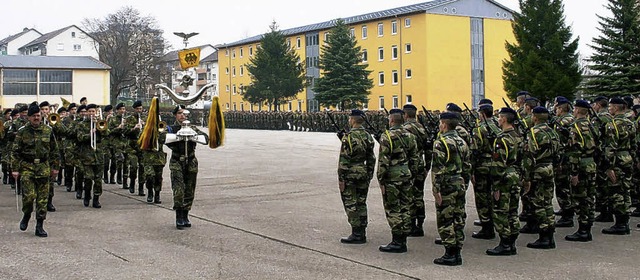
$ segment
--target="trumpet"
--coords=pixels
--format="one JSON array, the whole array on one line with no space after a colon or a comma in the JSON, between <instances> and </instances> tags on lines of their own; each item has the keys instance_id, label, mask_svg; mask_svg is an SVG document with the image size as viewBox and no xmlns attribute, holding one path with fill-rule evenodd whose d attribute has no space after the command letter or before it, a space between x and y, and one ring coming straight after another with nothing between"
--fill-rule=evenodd
<instances>
[{"instance_id":1,"label":"trumpet","mask_svg":"<svg viewBox=\"0 0 640 280\"><path fill-rule=\"evenodd\" d=\"M51 113L47 116L47 120L48 122L51 126L55 126L58 122L60 119L60 115L56 113Z\"/></svg>"}]
</instances>

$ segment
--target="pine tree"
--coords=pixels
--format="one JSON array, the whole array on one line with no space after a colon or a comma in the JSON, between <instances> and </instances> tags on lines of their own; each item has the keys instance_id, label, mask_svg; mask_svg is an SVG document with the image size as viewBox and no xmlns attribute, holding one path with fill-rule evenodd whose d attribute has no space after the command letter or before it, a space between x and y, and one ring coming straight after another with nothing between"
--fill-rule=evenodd
<instances>
[{"instance_id":1,"label":"pine tree","mask_svg":"<svg viewBox=\"0 0 640 280\"><path fill-rule=\"evenodd\" d=\"M323 76L317 80L314 90L317 93L315 97L319 104L328 107L339 104L341 109L361 107L363 103L367 102L367 98L373 85L372 80L368 78L371 71L366 70L367 65L362 63L362 55L360 46L357 46L355 38L351 36L348 28L342 19L338 19L335 26L330 31L326 45L322 47L322 54L319 63Z\"/></svg>"},{"instance_id":2,"label":"pine tree","mask_svg":"<svg viewBox=\"0 0 640 280\"><path fill-rule=\"evenodd\" d=\"M577 50L578 46L578 39L571 41L572 35L570 28L565 25L564 6L561 0L519 0L521 14L515 14L512 25L516 43L505 43L509 56L509 60L503 62L503 68L504 88L511 99L515 99L515 94L519 91L524 90L528 91L543 102L550 100L559 95L572 99L581 80L581 72Z\"/></svg>"},{"instance_id":3,"label":"pine tree","mask_svg":"<svg viewBox=\"0 0 640 280\"><path fill-rule=\"evenodd\" d=\"M589 94L596 95L615 96L636 95L640 93L640 3L636 0L609 0L607 7L613 15L609 18L598 15L600 24L599 31L603 34L593 39L592 47L595 51L589 60L590 64L590 69L594 71L595 75L587 81L586 89Z\"/></svg>"},{"instance_id":4,"label":"pine tree","mask_svg":"<svg viewBox=\"0 0 640 280\"><path fill-rule=\"evenodd\" d=\"M270 26L271 32L264 35L260 43L260 48L257 48L255 56L250 59L250 63L246 65L248 71L251 77L252 82L242 94L244 100L253 103L267 103L272 105L274 111L278 111L278 105L295 98L304 88L305 82L304 69L299 56L294 50L287 45L285 36L278 29L277 25L274 21Z\"/></svg>"}]
</instances>

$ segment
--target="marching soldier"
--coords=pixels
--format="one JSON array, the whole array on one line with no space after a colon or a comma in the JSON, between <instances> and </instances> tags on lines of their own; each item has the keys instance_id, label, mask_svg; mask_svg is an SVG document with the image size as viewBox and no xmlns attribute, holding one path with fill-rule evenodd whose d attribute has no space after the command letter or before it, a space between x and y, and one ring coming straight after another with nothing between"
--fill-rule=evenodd
<instances>
[{"instance_id":1,"label":"marching soldier","mask_svg":"<svg viewBox=\"0 0 640 280\"><path fill-rule=\"evenodd\" d=\"M553 214L562 216L555 224L555 227L574 227L573 219L574 215L574 211L572 205L571 190L569 174L569 164L565 151L570 148L568 146L571 126L574 122L574 118L570 111L570 101L566 98L562 96L556 97L554 107L556 116L553 120L553 127L559 137L559 141L561 148L558 152L557 159L554 163L555 185L555 192L556 198L561 209Z\"/></svg>"},{"instance_id":2,"label":"marching soldier","mask_svg":"<svg viewBox=\"0 0 640 280\"><path fill-rule=\"evenodd\" d=\"M60 153L60 168L56 182L58 186L61 186L63 183L64 168L66 164L65 163L63 144L67 136L68 131L65 129L64 133L60 135L57 135L57 139L59 139L58 145ZM59 107L61 108L58 108L57 112L59 116L58 123L59 121L62 126L62 121L66 118L68 110L64 107Z\"/></svg>"},{"instance_id":3,"label":"marching soldier","mask_svg":"<svg viewBox=\"0 0 640 280\"><path fill-rule=\"evenodd\" d=\"M404 121L403 128L415 136L417 143L417 152L418 156L417 167L417 172L412 173L411 205L410 209L411 219L411 230L409 236L415 237L424 236L423 224L426 217L424 201L424 188L426 177L429 171L426 169L424 160L425 154L425 146L428 145L429 140L424 126L416 121L417 108L411 104L407 104L403 106L404 116Z\"/></svg>"},{"instance_id":4,"label":"marching soldier","mask_svg":"<svg viewBox=\"0 0 640 280\"><path fill-rule=\"evenodd\" d=\"M106 184L115 184L115 178L117 165L116 158L116 150L114 147L113 136L109 135L109 136L102 139L102 145L104 157L103 178L103 182ZM103 112L103 118L109 125L109 121L112 117L113 113L113 105L106 105Z\"/></svg>"},{"instance_id":5,"label":"marching soldier","mask_svg":"<svg viewBox=\"0 0 640 280\"><path fill-rule=\"evenodd\" d=\"M35 235L41 237L49 236L43 227L43 223L46 218L49 195L50 179L58 174L59 162L58 148L53 137L52 129L48 126L42 124L39 105L31 105L28 110L28 119L29 123L18 130L12 148L12 164L15 168L12 171L12 175L16 180L19 176L23 190L23 217L20 223L20 230L24 231L27 229L29 220L34 209L34 200L36 201L35 205L37 225L36 226Z\"/></svg>"},{"instance_id":6,"label":"marching soldier","mask_svg":"<svg viewBox=\"0 0 640 280\"><path fill-rule=\"evenodd\" d=\"M125 138L128 139L124 154L125 158L123 169L123 183L128 186L130 193L135 193L135 182L138 176L140 163L139 158L140 151L137 142L139 136L141 132L144 122L142 119L142 113L143 109L141 100L136 100L133 105L134 113L129 116L125 121ZM139 182L138 191L138 196L144 196L144 180L140 180L143 182ZM129 177L130 182L126 182Z\"/></svg>"},{"instance_id":7,"label":"marching soldier","mask_svg":"<svg viewBox=\"0 0 640 280\"><path fill-rule=\"evenodd\" d=\"M594 133L594 129L587 118L591 104L584 100L576 100L574 108L575 121L570 128L570 136L567 147L567 156L570 174L571 192L571 198L574 204L572 210L577 214L579 227L574 234L565 236L565 240L586 242L592 240L591 228L594 221L594 215L596 180L596 164L594 160L594 155L597 145Z\"/></svg>"},{"instance_id":8,"label":"marching soldier","mask_svg":"<svg viewBox=\"0 0 640 280\"><path fill-rule=\"evenodd\" d=\"M364 120L364 112L357 110L352 110L350 115L349 122L351 129L348 133L341 138L341 146L338 167L338 177L340 194L347 217L352 229L351 235L340 240L342 243L351 244L361 244L366 243L366 228L368 223L367 208L366 202L371 178L372 180L376 159L374 153L374 141L370 134L362 127Z\"/></svg>"},{"instance_id":9,"label":"marching soldier","mask_svg":"<svg viewBox=\"0 0 640 280\"><path fill-rule=\"evenodd\" d=\"M391 109L389 116L389 125L390 129L383 134L379 140L380 145L377 178L381 189L386 216L392 232L392 241L387 245L379 247L379 251L393 253L402 253L407 252L406 239L410 231L410 211L412 180L412 174L419 172L418 167L419 160L417 150L417 143L414 135L406 131L402 128L404 111L398 109Z\"/></svg>"},{"instance_id":10,"label":"marching soldier","mask_svg":"<svg viewBox=\"0 0 640 280\"><path fill-rule=\"evenodd\" d=\"M102 193L102 178L104 162L104 154L97 148L104 137L108 136L108 129L101 129L98 124L97 107L94 103L87 105L87 116L83 121L78 124L77 131L79 161L82 162L84 174L84 196L83 205L88 208L91 197L91 192L93 188L93 193L92 208L101 208L99 198Z\"/></svg>"},{"instance_id":11,"label":"marching soldier","mask_svg":"<svg viewBox=\"0 0 640 280\"><path fill-rule=\"evenodd\" d=\"M75 122L77 109L77 105L74 103L70 103L67 109L69 113L61 120L67 129L67 134L63 136L65 136L65 141L63 141L61 146L64 165L64 183L67 193L71 191L74 185L75 168L74 155L75 141L76 143ZM76 192L78 182L76 180Z\"/></svg>"},{"instance_id":12,"label":"marching soldier","mask_svg":"<svg viewBox=\"0 0 640 280\"><path fill-rule=\"evenodd\" d=\"M123 184L123 165L125 157L124 152L128 147L128 139L124 137L125 133L125 118L126 108L124 103L118 103L115 108L115 116L110 117L107 123L110 131L109 137L112 150L111 157L112 164L110 168L111 174L113 175L112 171L114 167L113 164L115 158L115 163L116 183L119 185ZM129 188L125 183L122 188L127 189ZM113 182L113 177L111 179Z\"/></svg>"},{"instance_id":13,"label":"marching soldier","mask_svg":"<svg viewBox=\"0 0 640 280\"><path fill-rule=\"evenodd\" d=\"M462 264L461 250L463 245L466 213L464 209L466 189L463 177L464 169L464 162L470 160L470 152L467 144L456 132L459 120L458 115L450 112L446 112L440 115L440 137L434 142L432 169L432 190L435 201L437 226L439 235L445 248L445 253L442 257L434 259L434 264L453 266Z\"/></svg>"},{"instance_id":14,"label":"marching soldier","mask_svg":"<svg viewBox=\"0 0 640 280\"><path fill-rule=\"evenodd\" d=\"M520 169L520 158L523 146L523 138L514 130L514 123L517 119L517 112L509 108L502 108L499 112L498 123L502 130L492 142L492 164L490 167L490 174L492 182L491 187L492 215L495 228L499 235L500 239L499 245L492 249L487 249L486 254L496 256L516 255L517 251L515 243L519 235L520 223L518 219L518 210L519 202L521 170Z\"/></svg>"},{"instance_id":15,"label":"marching soldier","mask_svg":"<svg viewBox=\"0 0 640 280\"><path fill-rule=\"evenodd\" d=\"M0 146L2 154L1 160L2 166L2 174L3 172L2 180L3 184L9 184L10 172L9 166L10 164L10 159L11 143L9 140L8 131L11 125L12 121L12 109L9 108L4 110L3 116L3 125L4 127L2 131L1 130L2 136L1 144ZM11 141L14 139L12 137Z\"/></svg>"},{"instance_id":16,"label":"marching soldier","mask_svg":"<svg viewBox=\"0 0 640 280\"><path fill-rule=\"evenodd\" d=\"M594 159L596 162L597 170L603 171L607 168L604 165L604 155L605 145L604 141L607 124L613 120L613 116L608 112L609 100L605 97L598 95L591 104L592 109L597 114L591 120L597 140L598 145ZM609 180L604 172L596 172L596 190L595 211L600 213L594 219L595 222L614 222L609 202L609 191L608 184Z\"/></svg>"},{"instance_id":17,"label":"marching soldier","mask_svg":"<svg viewBox=\"0 0 640 280\"><path fill-rule=\"evenodd\" d=\"M525 188L521 188L521 195L522 209L518 219L527 223L520 229L520 233L531 234L536 234L539 232L539 228L536 222L534 207L532 204L532 192L525 192ZM539 100L534 97L529 97L525 99L524 112L524 116L520 115L519 121L521 124L518 129L521 136L526 139L530 138L530 130L534 125L532 115L533 117L533 109L539 106Z\"/></svg>"}]
</instances>

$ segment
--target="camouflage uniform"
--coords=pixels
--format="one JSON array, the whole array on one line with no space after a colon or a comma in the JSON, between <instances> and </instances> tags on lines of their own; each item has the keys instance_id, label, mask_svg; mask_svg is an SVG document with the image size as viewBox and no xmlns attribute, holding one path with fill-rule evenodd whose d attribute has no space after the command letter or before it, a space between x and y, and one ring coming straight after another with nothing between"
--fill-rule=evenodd
<instances>
[{"instance_id":1,"label":"camouflage uniform","mask_svg":"<svg viewBox=\"0 0 640 280\"><path fill-rule=\"evenodd\" d=\"M36 207L36 219L41 220L46 219L47 209L47 205L49 197L49 185L51 177L51 170L59 170L60 164L58 147L52 133L52 128L46 125L42 125L35 127L29 124L20 128L17 133L13 142L12 150L11 163L15 171L19 172L21 180L21 185L23 189L23 205L22 210L27 216L32 213L35 199Z\"/></svg>"},{"instance_id":2,"label":"camouflage uniform","mask_svg":"<svg viewBox=\"0 0 640 280\"><path fill-rule=\"evenodd\" d=\"M15 120L11 120L4 123L3 141L4 147L5 152L2 157L2 166L3 172L6 170L7 177L6 182L3 177L3 183L10 184L12 188L15 188L15 183L14 179L11 175L11 154L14 140L16 135L17 129L13 129L16 125Z\"/></svg>"},{"instance_id":3,"label":"camouflage uniform","mask_svg":"<svg viewBox=\"0 0 640 280\"><path fill-rule=\"evenodd\" d=\"M433 150L432 175L432 192L435 194L439 192L442 198L442 203L436 206L436 218L439 236L442 240L442 244L447 248L462 248L465 237L464 235L465 219L466 215L465 210L465 201L466 189L463 177L464 167L464 162L470 160L470 153L467 143L454 131L448 131L441 134L439 138L435 141Z\"/></svg>"},{"instance_id":4,"label":"camouflage uniform","mask_svg":"<svg viewBox=\"0 0 640 280\"><path fill-rule=\"evenodd\" d=\"M76 135L78 141L77 152L77 159L83 167L84 177L84 205L88 206L92 190L93 188L93 207L99 208L99 197L102 193L102 180L104 161L104 157L102 151L97 147L92 149L90 140L91 118L87 116L88 117L78 123L77 122ZM97 146L103 138L108 136L108 129L104 131L95 130Z\"/></svg>"},{"instance_id":5,"label":"camouflage uniform","mask_svg":"<svg viewBox=\"0 0 640 280\"><path fill-rule=\"evenodd\" d=\"M425 212L424 195L424 188L426 177L428 172L425 166L424 155L425 147L430 140L427 137L426 131L423 125L418 123L414 120L409 120L403 124L403 128L415 136L417 143L417 151L418 157L417 168L417 172L412 173L412 186L410 199L411 199L410 213L411 217L411 235L422 236L424 235L422 228L426 216Z\"/></svg>"},{"instance_id":6,"label":"camouflage uniform","mask_svg":"<svg viewBox=\"0 0 640 280\"><path fill-rule=\"evenodd\" d=\"M558 151L557 160L554 164L555 188L555 196L561 210L562 219L557 222L555 226L569 227L573 227L573 222L574 210L572 206L569 164L568 159L565 153L568 148L571 126L575 121L572 114L568 113L564 115L556 117L553 122L553 127L558 135L560 136L558 140L561 147Z\"/></svg>"},{"instance_id":7,"label":"camouflage uniform","mask_svg":"<svg viewBox=\"0 0 640 280\"><path fill-rule=\"evenodd\" d=\"M13 135L14 141L16 136L19 129L28 124L26 117L21 115L21 116L14 120L9 133ZM16 180L11 177L9 181L12 186L16 188L17 193L20 194L22 191L22 187L21 183L22 179L19 177L16 182ZM13 164L10 168L12 172L17 169L13 167Z\"/></svg>"},{"instance_id":8,"label":"camouflage uniform","mask_svg":"<svg viewBox=\"0 0 640 280\"><path fill-rule=\"evenodd\" d=\"M338 181L344 183L344 191L341 192L341 197L349 223L354 230L359 234L363 234L368 222L366 201L370 182L372 178L376 161L373 150L374 146L374 141L370 134L360 127L351 129L349 133L343 136L342 141L338 166Z\"/></svg>"},{"instance_id":9,"label":"camouflage uniform","mask_svg":"<svg viewBox=\"0 0 640 280\"><path fill-rule=\"evenodd\" d=\"M116 114L109 118L108 125L110 132L109 137L108 135L111 151L109 152L111 164L109 169L112 178L114 173L116 174L116 181L119 185L122 183L124 156L123 150L124 152L128 146L128 139L124 137L125 131L124 124L122 128L118 127L124 123L122 115Z\"/></svg>"},{"instance_id":10,"label":"camouflage uniform","mask_svg":"<svg viewBox=\"0 0 640 280\"><path fill-rule=\"evenodd\" d=\"M154 150L142 150L142 165L144 169L144 178L140 178L140 180L145 180L148 193L147 202L161 203L159 194L162 189L162 179L163 169L166 164L166 158L167 154L163 151L163 144L165 143L166 135L166 131L158 134L158 148Z\"/></svg>"},{"instance_id":11,"label":"camouflage uniform","mask_svg":"<svg viewBox=\"0 0 640 280\"><path fill-rule=\"evenodd\" d=\"M137 144L137 141L142 130L142 128L134 128L142 118L141 114L135 113L126 118L124 128L125 142L123 168L123 184L127 185L131 193L135 193L135 183L138 175L144 171L139 169L140 162L139 158L140 150ZM143 191L143 183L139 183L139 196ZM140 174L141 180L144 175ZM130 178L130 182L126 181Z\"/></svg>"},{"instance_id":12,"label":"camouflage uniform","mask_svg":"<svg viewBox=\"0 0 640 280\"><path fill-rule=\"evenodd\" d=\"M475 183L473 184L475 201L478 216L482 225L482 231L473 234L472 237L484 239L491 239L495 237L492 218L492 201L491 184L492 180L490 172L491 171L493 147L495 138L501 132L492 118L485 121L479 123L477 127L473 130L472 141L470 144L471 156L471 161L473 168L473 175Z\"/></svg>"}]
</instances>

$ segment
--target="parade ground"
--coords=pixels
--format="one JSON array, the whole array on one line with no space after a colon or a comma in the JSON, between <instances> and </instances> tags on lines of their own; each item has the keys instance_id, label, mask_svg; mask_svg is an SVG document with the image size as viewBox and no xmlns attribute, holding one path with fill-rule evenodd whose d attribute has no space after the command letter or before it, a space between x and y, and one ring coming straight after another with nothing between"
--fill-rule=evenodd
<instances>
[{"instance_id":1,"label":"parade ground","mask_svg":"<svg viewBox=\"0 0 640 280\"><path fill-rule=\"evenodd\" d=\"M45 225L50 237L42 238L34 236L35 221L33 217L26 232L19 231L18 224L22 214L16 211L16 196L7 184L0 188L0 279L336 279L640 279L640 232L636 226L640 218L631 218L631 236L604 236L599 230L612 224L595 223L593 243L574 243L563 240L565 235L573 233L576 228L557 229L556 237L557 250L537 250L526 248L526 243L536 239L538 235L521 235L517 242L518 255L510 257L493 257L485 255L485 250L497 246L498 240L479 240L471 238L471 233L479 228L471 225L477 217L472 190L467 193L467 224L465 231L467 237L462 253L464 264L458 267L435 266L431 261L444 253L443 247L432 243L436 235L434 201L429 180L425 188L425 202L427 206L426 237L408 238L408 252L404 254L386 254L378 251L378 247L391 241L391 233L385 217L377 181L372 180L368 200L369 212L368 243L363 245L344 245L339 242L340 236L347 236L350 232L339 194L336 172L340 143L334 133L242 130L227 129L225 146L213 150L201 145L197 149L199 171L194 206L190 213L193 227L183 230L175 229L175 214L172 210L171 188L168 164L165 170L161 204L146 204L146 198L132 194L117 185L103 184L102 209L84 207L73 192L66 192L64 186L56 186L54 201L57 211L48 214Z\"/></svg>"}]
</instances>

